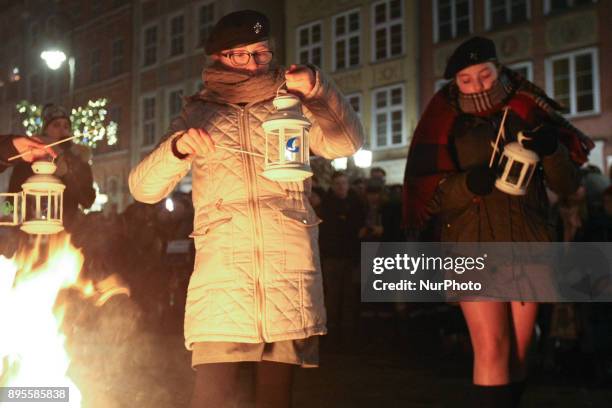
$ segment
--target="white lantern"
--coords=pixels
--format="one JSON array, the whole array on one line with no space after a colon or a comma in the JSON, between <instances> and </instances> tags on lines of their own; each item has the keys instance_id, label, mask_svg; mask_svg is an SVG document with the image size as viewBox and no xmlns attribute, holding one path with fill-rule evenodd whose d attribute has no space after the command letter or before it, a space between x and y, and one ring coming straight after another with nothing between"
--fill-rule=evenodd
<instances>
[{"instance_id":1,"label":"white lantern","mask_svg":"<svg viewBox=\"0 0 612 408\"><path fill-rule=\"evenodd\" d=\"M525 195L529 184L539 160L539 156L534 152L523 147L521 142L525 137L520 131L517 138L519 142L513 142L506 145L499 160L499 168L501 172L495 184L498 189L508 194L518 196Z\"/></svg>"},{"instance_id":2,"label":"white lantern","mask_svg":"<svg viewBox=\"0 0 612 408\"><path fill-rule=\"evenodd\" d=\"M65 186L59 179L53 175L57 167L53 162L39 161L32 164L34 174L23 183L21 193L4 193L0 195L12 199L12 203L8 200L4 202L4 208L13 210L11 222L0 222L0 225L17 225L21 222L21 230L31 234L40 234L45 235L58 233L63 230L63 193ZM18 207L21 207L21 217L19 217ZM7 217L8 211L4 212Z\"/></svg>"},{"instance_id":3,"label":"white lantern","mask_svg":"<svg viewBox=\"0 0 612 408\"><path fill-rule=\"evenodd\" d=\"M303 115L299 98L290 94L281 94L273 100L276 111L262 124L266 137L266 145L264 157L265 165L263 175L272 181L289 182L301 181L313 175L309 162L309 152L308 133L312 123Z\"/></svg>"}]
</instances>

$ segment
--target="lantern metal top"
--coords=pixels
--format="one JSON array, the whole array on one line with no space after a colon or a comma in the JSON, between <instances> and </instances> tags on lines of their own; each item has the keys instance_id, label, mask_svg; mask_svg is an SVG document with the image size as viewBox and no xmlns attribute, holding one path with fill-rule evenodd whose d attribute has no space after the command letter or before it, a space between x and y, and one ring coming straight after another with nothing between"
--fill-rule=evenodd
<instances>
[{"instance_id":1,"label":"lantern metal top","mask_svg":"<svg viewBox=\"0 0 612 408\"><path fill-rule=\"evenodd\" d=\"M34 193L57 192L63 192L66 187L59 178L53 175L57 167L53 162L43 161L37 161L32 164L32 169L35 174L27 179L22 185L22 189L26 192Z\"/></svg>"},{"instance_id":2,"label":"lantern metal top","mask_svg":"<svg viewBox=\"0 0 612 408\"><path fill-rule=\"evenodd\" d=\"M297 96L289 94L283 94L273 99L273 104L277 111L270 115L262 124L264 131L269 132L274 130L282 126L310 128L311 122L305 117L301 111L301 102Z\"/></svg>"},{"instance_id":3,"label":"lantern metal top","mask_svg":"<svg viewBox=\"0 0 612 408\"><path fill-rule=\"evenodd\" d=\"M513 142L504 146L504 154L516 160L530 164L539 162L539 157L536 153L531 150L525 148L518 142Z\"/></svg>"}]
</instances>

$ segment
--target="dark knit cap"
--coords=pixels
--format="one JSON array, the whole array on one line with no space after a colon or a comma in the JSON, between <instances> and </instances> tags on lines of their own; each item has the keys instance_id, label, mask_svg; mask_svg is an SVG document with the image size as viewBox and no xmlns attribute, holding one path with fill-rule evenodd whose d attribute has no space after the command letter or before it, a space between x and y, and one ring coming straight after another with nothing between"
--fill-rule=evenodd
<instances>
[{"instance_id":1,"label":"dark knit cap","mask_svg":"<svg viewBox=\"0 0 612 408\"><path fill-rule=\"evenodd\" d=\"M497 61L496 47L493 41L487 38L481 37L473 37L459 45L448 60L445 71L444 76L445 79L451 79L460 71L470 66L482 63Z\"/></svg>"},{"instance_id":2,"label":"dark knit cap","mask_svg":"<svg viewBox=\"0 0 612 408\"><path fill-rule=\"evenodd\" d=\"M241 10L223 16L214 26L206 42L205 47L206 54L209 55L238 46L242 45L251 44L269 39L270 24L269 20L264 14L251 10Z\"/></svg>"},{"instance_id":3,"label":"dark knit cap","mask_svg":"<svg viewBox=\"0 0 612 408\"><path fill-rule=\"evenodd\" d=\"M43 107L41 115L43 120L43 129L45 129L53 120L61 118L67 119L71 123L69 111L65 108L59 105L52 104L48 104Z\"/></svg>"}]
</instances>

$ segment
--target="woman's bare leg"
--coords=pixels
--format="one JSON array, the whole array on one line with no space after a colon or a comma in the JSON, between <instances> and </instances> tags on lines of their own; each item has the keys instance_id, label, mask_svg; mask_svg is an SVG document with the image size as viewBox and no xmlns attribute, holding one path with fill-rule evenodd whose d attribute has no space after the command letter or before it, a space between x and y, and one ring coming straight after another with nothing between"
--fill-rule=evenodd
<instances>
[{"instance_id":1,"label":"woman's bare leg","mask_svg":"<svg viewBox=\"0 0 612 408\"><path fill-rule=\"evenodd\" d=\"M510 383L509 367L510 347L511 343L510 338L510 311L507 302L461 302L460 305L467 323L474 352L474 361L473 380L474 384L485 386L503 385Z\"/></svg>"}]
</instances>

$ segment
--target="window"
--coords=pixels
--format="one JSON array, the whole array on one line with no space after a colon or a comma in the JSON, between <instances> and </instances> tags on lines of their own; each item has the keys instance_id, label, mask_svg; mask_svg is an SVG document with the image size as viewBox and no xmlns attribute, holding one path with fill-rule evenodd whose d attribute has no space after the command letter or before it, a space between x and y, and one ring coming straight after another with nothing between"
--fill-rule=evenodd
<instances>
[{"instance_id":1,"label":"window","mask_svg":"<svg viewBox=\"0 0 612 408\"><path fill-rule=\"evenodd\" d=\"M111 75L114 76L120 74L123 70L124 52L123 39L117 39L112 43L111 64Z\"/></svg>"},{"instance_id":2,"label":"window","mask_svg":"<svg viewBox=\"0 0 612 408\"><path fill-rule=\"evenodd\" d=\"M156 101L155 96L149 96L147 97L143 97L142 102L142 113L143 135L143 139L142 146L148 146L153 144L156 138L156 128L155 124L156 112Z\"/></svg>"},{"instance_id":3,"label":"window","mask_svg":"<svg viewBox=\"0 0 612 408\"><path fill-rule=\"evenodd\" d=\"M487 0L485 4L486 10L486 25L487 29L497 28L497 27L513 23L523 22L530 18L530 0Z\"/></svg>"},{"instance_id":4,"label":"window","mask_svg":"<svg viewBox=\"0 0 612 408\"><path fill-rule=\"evenodd\" d=\"M355 93L357 94L352 94L346 95L346 98L353 109L361 118L362 106L362 97L360 93Z\"/></svg>"},{"instance_id":5,"label":"window","mask_svg":"<svg viewBox=\"0 0 612 408\"><path fill-rule=\"evenodd\" d=\"M528 61L526 62L522 62L508 65L508 69L509 68L518 73L525 78L530 81L533 81L533 66L532 62Z\"/></svg>"},{"instance_id":6,"label":"window","mask_svg":"<svg viewBox=\"0 0 612 408\"><path fill-rule=\"evenodd\" d=\"M100 80L100 63L101 65L100 56L100 49L96 48L91 51L90 58L90 82L95 82Z\"/></svg>"},{"instance_id":7,"label":"window","mask_svg":"<svg viewBox=\"0 0 612 408\"><path fill-rule=\"evenodd\" d=\"M215 20L215 12L214 3L213 3L200 6L198 12L198 47L203 47L211 31L214 26Z\"/></svg>"},{"instance_id":8,"label":"window","mask_svg":"<svg viewBox=\"0 0 612 408\"><path fill-rule=\"evenodd\" d=\"M182 88L171 90L168 94L168 107L169 123L176 117L180 115L183 105L183 96L184 92Z\"/></svg>"},{"instance_id":9,"label":"window","mask_svg":"<svg viewBox=\"0 0 612 408\"><path fill-rule=\"evenodd\" d=\"M373 56L373 60L379 60L399 55L403 53L403 13L402 0L386 0L373 4L373 37L372 42Z\"/></svg>"},{"instance_id":10,"label":"window","mask_svg":"<svg viewBox=\"0 0 612 408\"><path fill-rule=\"evenodd\" d=\"M402 146L406 144L406 139L404 135L404 106L403 85L382 88L374 91L372 104L373 108L373 115L372 115L374 135L372 143L374 149L381 148Z\"/></svg>"},{"instance_id":11,"label":"window","mask_svg":"<svg viewBox=\"0 0 612 408\"><path fill-rule=\"evenodd\" d=\"M596 0L544 0L544 10L545 14L560 12L571 8L577 6L592 4L596 2Z\"/></svg>"},{"instance_id":12,"label":"window","mask_svg":"<svg viewBox=\"0 0 612 408\"><path fill-rule=\"evenodd\" d=\"M335 70L358 66L360 62L360 12L357 10L339 15L333 18L333 44L334 68Z\"/></svg>"},{"instance_id":13,"label":"window","mask_svg":"<svg viewBox=\"0 0 612 408\"><path fill-rule=\"evenodd\" d=\"M434 8L433 12L434 22L434 42L445 41L469 34L472 30L472 0L434 0L433 4Z\"/></svg>"},{"instance_id":14,"label":"window","mask_svg":"<svg viewBox=\"0 0 612 408\"><path fill-rule=\"evenodd\" d=\"M569 115L577 115L598 113L600 109L599 102L600 97L599 88L598 54L596 49L588 49L551 57L546 60L547 93L566 108L565 113Z\"/></svg>"},{"instance_id":15,"label":"window","mask_svg":"<svg viewBox=\"0 0 612 408\"><path fill-rule=\"evenodd\" d=\"M181 55L184 51L184 15L179 15L174 17L170 21L170 56L174 56Z\"/></svg>"},{"instance_id":16,"label":"window","mask_svg":"<svg viewBox=\"0 0 612 408\"><path fill-rule=\"evenodd\" d=\"M143 33L143 41L144 45L143 48L144 52L143 59L143 66L149 66L154 65L157 61L157 51L158 43L157 26L152 26L145 29Z\"/></svg>"},{"instance_id":17,"label":"window","mask_svg":"<svg viewBox=\"0 0 612 408\"><path fill-rule=\"evenodd\" d=\"M300 64L310 63L320 67L322 66L322 30L320 22L316 22L298 28L297 31L297 59Z\"/></svg>"}]
</instances>

